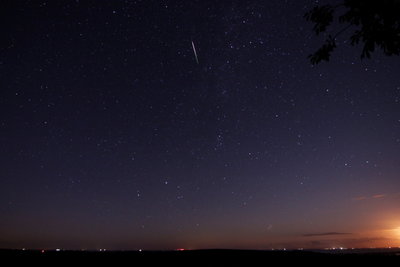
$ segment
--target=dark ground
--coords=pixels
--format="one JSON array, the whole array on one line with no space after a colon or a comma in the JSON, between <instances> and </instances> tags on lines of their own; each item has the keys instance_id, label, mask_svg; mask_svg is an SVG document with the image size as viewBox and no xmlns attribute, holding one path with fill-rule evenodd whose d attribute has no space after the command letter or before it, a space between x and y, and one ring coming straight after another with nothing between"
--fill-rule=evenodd
<instances>
[{"instance_id":1,"label":"dark ground","mask_svg":"<svg viewBox=\"0 0 400 267\"><path fill-rule=\"evenodd\" d=\"M20 263L35 264L50 264L53 266L64 266L72 264L85 264L106 266L111 264L113 266L221 266L275 266L284 264L297 265L301 264L332 265L355 263L359 266L365 265L370 266L376 265L383 266L388 263L400 264L400 249L380 250L350 250L339 252L313 251L256 251L234 250L205 250L183 251L166 251L122 252L112 251L108 252L86 251L46 251L44 252L32 250L0 250L0 256L4 264L9 262L13 265Z\"/></svg>"}]
</instances>

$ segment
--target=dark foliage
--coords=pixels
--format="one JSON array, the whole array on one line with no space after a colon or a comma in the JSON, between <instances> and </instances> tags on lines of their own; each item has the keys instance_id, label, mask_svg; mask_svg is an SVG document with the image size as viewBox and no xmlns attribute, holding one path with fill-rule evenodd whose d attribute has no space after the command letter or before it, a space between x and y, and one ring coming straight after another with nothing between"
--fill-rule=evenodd
<instances>
[{"instance_id":1,"label":"dark foliage","mask_svg":"<svg viewBox=\"0 0 400 267\"><path fill-rule=\"evenodd\" d=\"M313 31L318 35L324 31L325 33L334 20L335 13L342 12L337 18L338 23L343 27L333 35L329 35L322 46L314 54L308 55L312 64L317 64L323 60L328 61L332 52L336 47L335 39L341 34L351 29L349 40L351 45L362 44L363 46L361 54L361 58L370 58L372 53L376 48L380 48L388 56L400 54L400 0L365 0L361 1L357 0L344 0L343 3L335 6L330 5L316 6L304 15L305 19L314 23Z\"/></svg>"}]
</instances>

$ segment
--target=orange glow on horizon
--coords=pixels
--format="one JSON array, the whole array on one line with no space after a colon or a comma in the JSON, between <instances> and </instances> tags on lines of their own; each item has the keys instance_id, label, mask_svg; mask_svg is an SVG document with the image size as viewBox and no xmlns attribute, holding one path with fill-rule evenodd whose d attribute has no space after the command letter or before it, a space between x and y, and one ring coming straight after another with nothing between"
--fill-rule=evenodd
<instances>
[{"instance_id":1,"label":"orange glow on horizon","mask_svg":"<svg viewBox=\"0 0 400 267\"><path fill-rule=\"evenodd\" d=\"M400 227L399 227L395 229L394 228L395 236L398 240L399 238L400 240Z\"/></svg>"}]
</instances>

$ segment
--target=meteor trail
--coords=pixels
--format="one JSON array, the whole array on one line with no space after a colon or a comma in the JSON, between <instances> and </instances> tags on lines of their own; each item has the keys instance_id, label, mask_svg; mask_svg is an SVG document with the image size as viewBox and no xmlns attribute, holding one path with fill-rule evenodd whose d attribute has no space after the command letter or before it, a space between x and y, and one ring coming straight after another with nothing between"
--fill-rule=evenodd
<instances>
[{"instance_id":1,"label":"meteor trail","mask_svg":"<svg viewBox=\"0 0 400 267\"><path fill-rule=\"evenodd\" d=\"M198 58L195 46L193 41L191 41L193 50L197 64L199 64Z\"/></svg>"}]
</instances>

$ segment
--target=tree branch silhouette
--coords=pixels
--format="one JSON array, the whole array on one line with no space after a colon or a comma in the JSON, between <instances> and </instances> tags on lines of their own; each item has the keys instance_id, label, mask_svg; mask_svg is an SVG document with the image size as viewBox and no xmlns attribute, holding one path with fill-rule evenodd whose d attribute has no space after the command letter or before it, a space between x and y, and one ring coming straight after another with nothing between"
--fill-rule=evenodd
<instances>
[{"instance_id":1,"label":"tree branch silhouette","mask_svg":"<svg viewBox=\"0 0 400 267\"><path fill-rule=\"evenodd\" d=\"M391 56L400 54L400 0L379 0L381 1L367 0L360 1L354 0L344 0L343 3L336 5L328 5L316 6L304 15L304 18L314 24L313 30L317 36L322 33L326 33L328 29L335 20L340 24L346 25L334 35L329 34L324 43L318 50L309 56L309 58L312 64L317 64L323 61L329 61L331 55L336 47L336 38L354 26L355 29L349 37L350 43L353 47L358 44L362 44L361 58L370 58L372 53L378 48L382 50L385 55ZM345 10L342 15L336 16L335 15L339 8Z\"/></svg>"}]
</instances>

